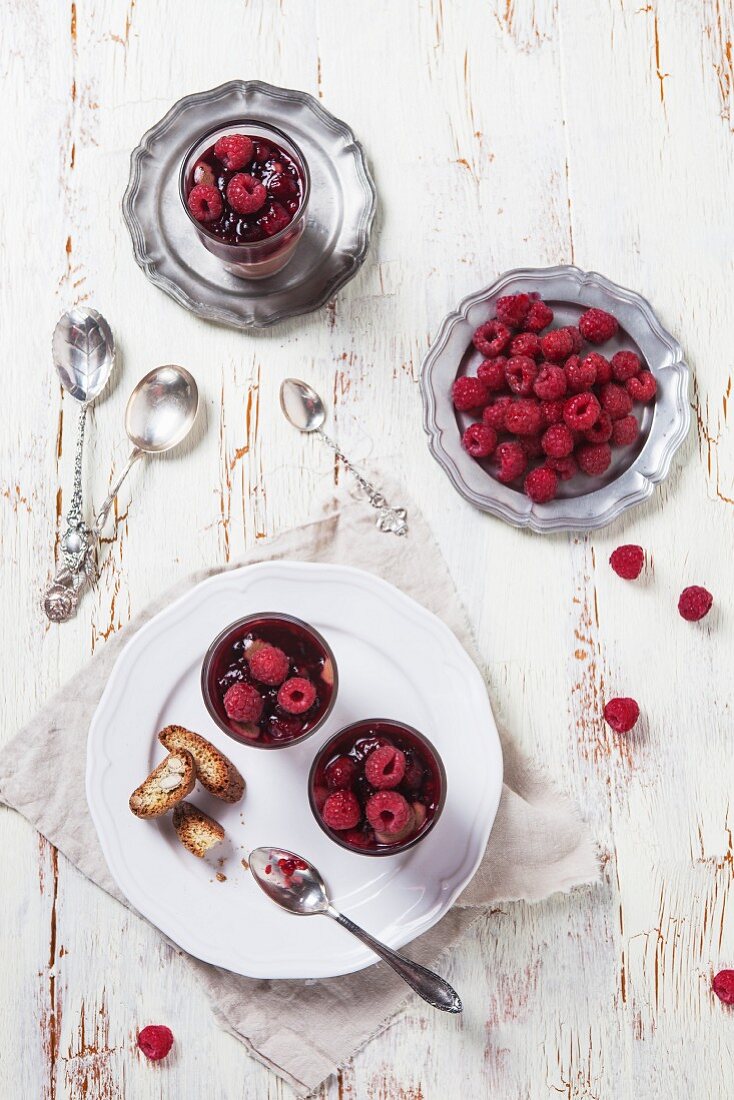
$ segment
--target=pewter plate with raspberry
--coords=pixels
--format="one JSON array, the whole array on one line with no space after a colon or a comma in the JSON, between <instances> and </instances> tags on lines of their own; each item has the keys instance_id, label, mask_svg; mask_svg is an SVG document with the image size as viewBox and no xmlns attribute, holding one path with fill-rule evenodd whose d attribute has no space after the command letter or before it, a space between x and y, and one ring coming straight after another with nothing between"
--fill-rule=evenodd
<instances>
[{"instance_id":1,"label":"pewter plate with raspberry","mask_svg":"<svg viewBox=\"0 0 734 1100\"><path fill-rule=\"evenodd\" d=\"M481 862L503 787L501 749L483 677L447 626L417 603L375 575L349 567L317 563L271 561L221 573L196 586L145 624L121 651L89 730L86 795L109 869L131 904L185 950L209 963L256 978L315 978L356 971L377 961L375 955L332 922L300 921L274 908L253 881L244 861L253 848L275 846L300 853L324 871L336 904L391 947L398 948L434 925L447 911ZM447 781L430 789L431 771L408 777L401 783L427 817L410 817L411 831L424 834L408 849L371 859L334 841L314 818L309 799L309 775L314 758L336 732L378 712L389 716L392 724L419 729L441 758ZM193 808L222 828L224 838L198 859L182 844L170 814L142 819L129 812L129 795L161 762L161 745L156 734L165 727L197 733L229 760L245 782L244 797L231 803L198 785L186 795ZM213 688L222 694L223 713L213 718L202 694L201 671L207 649L225 631L222 650L214 646ZM325 682L327 652L299 647L295 622L316 631L334 658ZM285 741L279 751L256 751L259 742ZM368 781L379 786L374 759ZM281 617L276 635L270 631L277 612Z\"/></svg>"},{"instance_id":2,"label":"pewter plate with raspberry","mask_svg":"<svg viewBox=\"0 0 734 1100\"><path fill-rule=\"evenodd\" d=\"M674 455L684 440L690 426L689 374L679 343L664 329L647 300L598 274L569 266L509 271L488 287L470 296L445 319L423 365L421 384L429 448L456 488L470 503L515 525L539 532L566 530L585 531L607 525L628 508L648 498L656 485L667 476Z\"/></svg>"}]
</instances>

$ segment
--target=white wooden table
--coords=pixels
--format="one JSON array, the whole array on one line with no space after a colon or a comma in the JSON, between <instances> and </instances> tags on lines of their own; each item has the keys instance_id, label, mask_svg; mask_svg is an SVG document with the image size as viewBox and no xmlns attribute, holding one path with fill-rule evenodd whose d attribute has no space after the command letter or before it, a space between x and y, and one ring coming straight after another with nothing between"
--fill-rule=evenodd
<instances>
[{"instance_id":1,"label":"white wooden table","mask_svg":"<svg viewBox=\"0 0 734 1100\"><path fill-rule=\"evenodd\" d=\"M734 16L726 0L220 0L77 0L43 5L7 0L0 23L3 170L0 235L3 398L0 437L3 657L0 667L5 739L151 597L195 568L225 559L307 517L314 492L339 474L316 443L294 435L277 410L278 384L288 374L304 375L333 402L335 429L346 450L402 475L431 522L475 623L499 719L578 802L604 852L602 887L535 905L505 905L479 922L445 968L467 1004L462 1026L413 1004L319 1091L327 1100L438 1100L495 1096L505 1099L731 1096L734 1017L710 995L710 974L734 961L732 746L732 529L734 442L729 424L734 314L731 222ZM423 442L418 382L420 361L445 311L508 267L572 262L598 270L646 295L685 347L694 373L695 428L661 491L611 529L586 538L532 537L475 512L454 493ZM247 335L199 322L147 282L135 264L120 210L131 147L177 98L235 77L257 77L310 91L352 124L368 152L381 198L372 247L362 272L327 308L261 335ZM3 809L0 980L0 1096L32 1098L284 1097L290 1092L216 1027L200 989L158 934L85 880L17 815ZM51 373L49 335L62 309L89 301L110 317L122 352L113 387L89 418L87 500L100 501L124 457L123 408L134 381L154 364L179 361L197 374L204 404L199 433L188 450L137 468L122 495L99 586L72 623L51 629L39 613L39 595L52 569L54 533L69 498L76 416ZM611 548L626 540L644 544L654 564L648 582L626 587L606 565ZM136 1027L152 1021L169 1023L177 1038L176 1056L155 1068L134 1051ZM612 736L599 717L609 693L637 696L644 720L627 740ZM716 610L698 627L678 619L676 597L686 583L705 583L715 594Z\"/></svg>"}]
</instances>

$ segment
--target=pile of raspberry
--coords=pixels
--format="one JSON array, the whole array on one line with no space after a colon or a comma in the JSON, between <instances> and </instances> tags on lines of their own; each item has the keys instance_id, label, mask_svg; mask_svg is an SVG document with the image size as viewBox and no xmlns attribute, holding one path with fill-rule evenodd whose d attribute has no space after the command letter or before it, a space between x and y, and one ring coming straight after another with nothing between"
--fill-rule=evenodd
<instances>
[{"instance_id":1,"label":"pile of raspberry","mask_svg":"<svg viewBox=\"0 0 734 1100\"><path fill-rule=\"evenodd\" d=\"M603 475L612 462L612 446L628 446L636 441L640 425L632 412L634 402L651 403L656 395L656 380L632 350L620 350L608 358L594 349L616 336L619 322L607 311L592 307L581 314L577 325L549 329L555 314L539 296L522 293L500 298L496 304L496 316L479 327L473 335L473 345L484 356L475 376L460 376L453 382L452 399L457 411L480 417L463 432L462 445L475 459L492 461L494 476L505 484L523 479L523 490L535 503L546 503L556 496L559 482L568 480L580 472L593 478Z\"/></svg>"}]
</instances>

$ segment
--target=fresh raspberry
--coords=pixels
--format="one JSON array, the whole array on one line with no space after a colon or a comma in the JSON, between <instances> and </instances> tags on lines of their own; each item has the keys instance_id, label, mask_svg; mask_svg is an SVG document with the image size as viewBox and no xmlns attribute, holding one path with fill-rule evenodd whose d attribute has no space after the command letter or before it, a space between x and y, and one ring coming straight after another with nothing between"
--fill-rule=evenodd
<instances>
[{"instance_id":1,"label":"fresh raspberry","mask_svg":"<svg viewBox=\"0 0 734 1100\"><path fill-rule=\"evenodd\" d=\"M713 603L713 597L709 591L700 586L691 586L684 589L679 599L678 608L680 615L687 621L699 621L707 615Z\"/></svg>"},{"instance_id":2,"label":"fresh raspberry","mask_svg":"<svg viewBox=\"0 0 734 1100\"><path fill-rule=\"evenodd\" d=\"M537 373L537 367L533 359L529 356L519 355L508 359L505 370L507 385L512 392L520 396L529 396L533 390L533 386Z\"/></svg>"},{"instance_id":3,"label":"fresh raspberry","mask_svg":"<svg viewBox=\"0 0 734 1100\"><path fill-rule=\"evenodd\" d=\"M238 173L232 177L227 186L227 199L232 208L239 214L246 215L256 212L264 205L267 195L264 185L257 179L250 174Z\"/></svg>"},{"instance_id":4,"label":"fresh raspberry","mask_svg":"<svg viewBox=\"0 0 734 1100\"><path fill-rule=\"evenodd\" d=\"M613 433L613 422L609 414L602 410L594 425L584 433L585 440L591 443L599 444L608 442L611 438Z\"/></svg>"},{"instance_id":5,"label":"fresh raspberry","mask_svg":"<svg viewBox=\"0 0 734 1100\"><path fill-rule=\"evenodd\" d=\"M541 441L542 449L545 455L556 458L562 458L571 454L574 448L574 437L569 428L564 424L556 424L550 426L543 435Z\"/></svg>"},{"instance_id":6,"label":"fresh raspberry","mask_svg":"<svg viewBox=\"0 0 734 1100\"><path fill-rule=\"evenodd\" d=\"M543 425L542 415L538 401L525 398L509 404L505 412L505 424L507 431L515 435L528 436L536 434L540 431Z\"/></svg>"},{"instance_id":7,"label":"fresh raspberry","mask_svg":"<svg viewBox=\"0 0 734 1100\"><path fill-rule=\"evenodd\" d=\"M552 323L554 316L553 310L542 301L536 300L531 306L522 326L524 331L538 334L545 328Z\"/></svg>"},{"instance_id":8,"label":"fresh raspberry","mask_svg":"<svg viewBox=\"0 0 734 1100\"><path fill-rule=\"evenodd\" d=\"M712 984L712 990L717 997L726 1005L734 1005L734 970L722 970L717 973L713 979Z\"/></svg>"},{"instance_id":9,"label":"fresh raspberry","mask_svg":"<svg viewBox=\"0 0 734 1100\"><path fill-rule=\"evenodd\" d=\"M198 161L194 167L193 174L193 180L194 184L201 184L214 186L216 182L215 174L211 166L206 161Z\"/></svg>"},{"instance_id":10,"label":"fresh raspberry","mask_svg":"<svg viewBox=\"0 0 734 1100\"><path fill-rule=\"evenodd\" d=\"M639 424L634 416L630 415L617 420L613 420L611 442L616 446L626 446L636 441L639 431Z\"/></svg>"},{"instance_id":11,"label":"fresh raspberry","mask_svg":"<svg viewBox=\"0 0 734 1100\"><path fill-rule=\"evenodd\" d=\"M404 829L411 819L411 807L404 797L396 791L390 790L381 790L370 797L366 805L365 810L368 821L376 831L391 836L400 832Z\"/></svg>"},{"instance_id":12,"label":"fresh raspberry","mask_svg":"<svg viewBox=\"0 0 734 1100\"><path fill-rule=\"evenodd\" d=\"M346 790L337 790L327 798L322 810L322 819L327 826L338 831L356 828L362 815L358 800L352 791Z\"/></svg>"},{"instance_id":13,"label":"fresh raspberry","mask_svg":"<svg viewBox=\"0 0 734 1100\"><path fill-rule=\"evenodd\" d=\"M198 184L191 189L187 199L188 209L196 220L201 223L210 223L218 220L221 216L223 207L222 200L219 190L214 185Z\"/></svg>"},{"instance_id":14,"label":"fresh raspberry","mask_svg":"<svg viewBox=\"0 0 734 1100\"><path fill-rule=\"evenodd\" d=\"M312 707L316 699L316 688L310 680L304 677L294 677L285 681L280 688L277 695L278 705L289 714L303 714Z\"/></svg>"},{"instance_id":15,"label":"fresh raspberry","mask_svg":"<svg viewBox=\"0 0 734 1100\"><path fill-rule=\"evenodd\" d=\"M289 660L286 654L280 649L272 645L266 645L258 648L250 657L246 654L251 674L257 680L270 686L275 686L283 683L289 672Z\"/></svg>"},{"instance_id":16,"label":"fresh raspberry","mask_svg":"<svg viewBox=\"0 0 734 1100\"><path fill-rule=\"evenodd\" d=\"M641 371L641 365L639 357L633 352L629 351L619 351L613 355L611 360L612 374L613 378L616 382L623 383L635 376Z\"/></svg>"},{"instance_id":17,"label":"fresh raspberry","mask_svg":"<svg viewBox=\"0 0 734 1100\"><path fill-rule=\"evenodd\" d=\"M254 149L252 140L244 134L233 134L221 137L216 143L214 147L215 156L221 161L228 170L236 171L244 167L253 159Z\"/></svg>"},{"instance_id":18,"label":"fresh raspberry","mask_svg":"<svg viewBox=\"0 0 734 1100\"><path fill-rule=\"evenodd\" d=\"M572 325L570 326L565 326L558 331L565 331L570 335L572 342L572 353L577 354L581 349L583 341L578 327Z\"/></svg>"},{"instance_id":19,"label":"fresh raspberry","mask_svg":"<svg viewBox=\"0 0 734 1100\"><path fill-rule=\"evenodd\" d=\"M494 358L503 352L509 343L512 335L511 330L504 324L493 319L480 326L475 332L472 338L472 342L479 352L486 358Z\"/></svg>"},{"instance_id":20,"label":"fresh raspberry","mask_svg":"<svg viewBox=\"0 0 734 1100\"><path fill-rule=\"evenodd\" d=\"M618 331L618 323L615 317L607 312L597 308L590 308L583 313L579 319L578 326L582 336L591 344L600 345L613 337Z\"/></svg>"},{"instance_id":21,"label":"fresh raspberry","mask_svg":"<svg viewBox=\"0 0 734 1100\"><path fill-rule=\"evenodd\" d=\"M591 393L586 392L574 396L565 401L563 415L566 425L574 431L585 431L592 427L598 418L600 411L599 400Z\"/></svg>"},{"instance_id":22,"label":"fresh raspberry","mask_svg":"<svg viewBox=\"0 0 734 1100\"><path fill-rule=\"evenodd\" d=\"M639 706L633 698L619 697L611 700L604 706L604 719L616 733L628 733L637 722L639 715Z\"/></svg>"},{"instance_id":23,"label":"fresh raspberry","mask_svg":"<svg viewBox=\"0 0 734 1100\"><path fill-rule=\"evenodd\" d=\"M236 683L228 688L223 698L224 709L228 717L234 721L257 723L261 716L264 702L260 694L252 684Z\"/></svg>"},{"instance_id":24,"label":"fresh raspberry","mask_svg":"<svg viewBox=\"0 0 734 1100\"><path fill-rule=\"evenodd\" d=\"M352 787L357 777L357 767L354 761L348 756L342 755L332 761L325 770L325 776L327 787L331 790L348 789Z\"/></svg>"},{"instance_id":25,"label":"fresh raspberry","mask_svg":"<svg viewBox=\"0 0 734 1100\"><path fill-rule=\"evenodd\" d=\"M536 395L543 400L553 401L564 396L567 389L567 381L564 369L560 366L546 363L542 365L536 377L533 388Z\"/></svg>"},{"instance_id":26,"label":"fresh raspberry","mask_svg":"<svg viewBox=\"0 0 734 1100\"><path fill-rule=\"evenodd\" d=\"M509 396L499 396L494 400L492 404L485 407L482 414L482 418L483 422L497 431L501 431L505 430L505 415L507 407L511 404L512 400Z\"/></svg>"},{"instance_id":27,"label":"fresh raspberry","mask_svg":"<svg viewBox=\"0 0 734 1100\"><path fill-rule=\"evenodd\" d=\"M484 382L477 378L464 376L456 379L452 386L452 399L455 408L460 411L468 411L481 408L489 402L489 392Z\"/></svg>"},{"instance_id":28,"label":"fresh raspberry","mask_svg":"<svg viewBox=\"0 0 734 1100\"><path fill-rule=\"evenodd\" d=\"M289 225L291 220L291 216L288 212L279 202L272 201L265 209L258 219L257 224L268 237L272 237Z\"/></svg>"},{"instance_id":29,"label":"fresh raspberry","mask_svg":"<svg viewBox=\"0 0 734 1100\"><path fill-rule=\"evenodd\" d=\"M519 328L523 323L531 307L531 300L529 295L525 293L498 298L496 305L496 315L498 320L504 324L514 328Z\"/></svg>"},{"instance_id":30,"label":"fresh raspberry","mask_svg":"<svg viewBox=\"0 0 734 1100\"><path fill-rule=\"evenodd\" d=\"M613 551L609 559L610 566L616 574L625 580L633 580L638 578L644 566L645 557L642 547L634 544L626 544L620 546Z\"/></svg>"},{"instance_id":31,"label":"fresh raspberry","mask_svg":"<svg viewBox=\"0 0 734 1100\"><path fill-rule=\"evenodd\" d=\"M635 400L644 403L648 403L655 397L657 388L656 380L650 371L643 370L636 376L628 379L625 384L625 387L630 396Z\"/></svg>"},{"instance_id":32,"label":"fresh raspberry","mask_svg":"<svg viewBox=\"0 0 734 1100\"><path fill-rule=\"evenodd\" d=\"M541 442L542 438L542 432L531 436L522 437L520 441L529 459L545 457Z\"/></svg>"},{"instance_id":33,"label":"fresh raspberry","mask_svg":"<svg viewBox=\"0 0 734 1100\"><path fill-rule=\"evenodd\" d=\"M150 1061L159 1061L166 1057L170 1051L174 1041L173 1033L166 1025L148 1025L139 1032L137 1038L138 1047Z\"/></svg>"},{"instance_id":34,"label":"fresh raspberry","mask_svg":"<svg viewBox=\"0 0 734 1100\"><path fill-rule=\"evenodd\" d=\"M560 481L566 481L572 479L578 472L578 464L572 455L562 458L547 458L546 465L555 471Z\"/></svg>"},{"instance_id":35,"label":"fresh raspberry","mask_svg":"<svg viewBox=\"0 0 734 1100\"><path fill-rule=\"evenodd\" d=\"M462 446L473 458L486 458L493 453L497 445L497 432L493 427L483 422L478 422L470 425L462 435Z\"/></svg>"},{"instance_id":36,"label":"fresh raspberry","mask_svg":"<svg viewBox=\"0 0 734 1100\"><path fill-rule=\"evenodd\" d=\"M482 381L490 392L499 392L505 389L506 385L505 368L507 360L504 356L499 356L493 359L484 359L477 369L477 378Z\"/></svg>"},{"instance_id":37,"label":"fresh raspberry","mask_svg":"<svg viewBox=\"0 0 734 1100\"><path fill-rule=\"evenodd\" d=\"M510 355L515 356L526 355L536 360L540 358L542 353L538 336L533 333L520 333L512 338L509 347Z\"/></svg>"},{"instance_id":38,"label":"fresh raspberry","mask_svg":"<svg viewBox=\"0 0 734 1100\"><path fill-rule=\"evenodd\" d=\"M550 501L556 496L558 481L556 472L551 468L544 465L530 471L524 481L524 492L534 503L546 503Z\"/></svg>"},{"instance_id":39,"label":"fresh raspberry","mask_svg":"<svg viewBox=\"0 0 734 1100\"><path fill-rule=\"evenodd\" d=\"M562 398L557 400L541 401L541 412L543 420L543 424L546 426L563 422L563 411L565 406L565 402Z\"/></svg>"},{"instance_id":40,"label":"fresh raspberry","mask_svg":"<svg viewBox=\"0 0 734 1100\"><path fill-rule=\"evenodd\" d=\"M589 356L582 361L578 355L572 355L566 361L564 368L569 393L580 393L590 390L596 381L596 369L594 364L589 362Z\"/></svg>"},{"instance_id":41,"label":"fresh raspberry","mask_svg":"<svg viewBox=\"0 0 734 1100\"><path fill-rule=\"evenodd\" d=\"M587 370L593 368L595 372L595 384L600 385L605 384L611 381L612 375L611 362L598 352L592 352L588 355L582 361Z\"/></svg>"},{"instance_id":42,"label":"fresh raspberry","mask_svg":"<svg viewBox=\"0 0 734 1100\"><path fill-rule=\"evenodd\" d=\"M615 420L628 416L632 408L632 399L625 389L612 382L601 387L599 397L602 408Z\"/></svg>"},{"instance_id":43,"label":"fresh raspberry","mask_svg":"<svg viewBox=\"0 0 734 1100\"><path fill-rule=\"evenodd\" d=\"M406 772L406 758L404 752L392 745L385 745L372 751L368 756L365 763L365 777L374 789L387 789L397 787L401 782Z\"/></svg>"},{"instance_id":44,"label":"fresh raspberry","mask_svg":"<svg viewBox=\"0 0 734 1100\"><path fill-rule=\"evenodd\" d=\"M565 328L560 328L552 331L541 337L541 347L544 357L551 362L563 362L574 352L574 341L570 332Z\"/></svg>"},{"instance_id":45,"label":"fresh raspberry","mask_svg":"<svg viewBox=\"0 0 734 1100\"><path fill-rule=\"evenodd\" d=\"M494 459L498 464L499 468L496 474L497 479L503 483L508 483L523 475L527 466L527 455L521 444L516 441L500 443L494 454Z\"/></svg>"},{"instance_id":46,"label":"fresh raspberry","mask_svg":"<svg viewBox=\"0 0 734 1100\"><path fill-rule=\"evenodd\" d=\"M589 476L601 476L610 466L612 458L611 449L608 443L582 445L576 450L575 456L581 470Z\"/></svg>"}]
</instances>

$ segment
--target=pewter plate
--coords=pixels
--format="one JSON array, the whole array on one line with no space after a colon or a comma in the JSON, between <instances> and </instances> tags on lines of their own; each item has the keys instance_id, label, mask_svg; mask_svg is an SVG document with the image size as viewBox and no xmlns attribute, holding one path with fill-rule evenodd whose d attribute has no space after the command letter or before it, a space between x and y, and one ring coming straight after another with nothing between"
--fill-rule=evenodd
<instances>
[{"instance_id":1,"label":"pewter plate","mask_svg":"<svg viewBox=\"0 0 734 1100\"><path fill-rule=\"evenodd\" d=\"M495 283L466 298L444 320L422 366L421 387L424 405L424 426L432 453L461 495L482 510L536 532L585 531L607 526L627 509L649 498L655 485L667 477L673 456L683 442L690 427L689 372L679 343L663 327L646 299L594 272L585 272L571 265L541 269L517 269L504 273ZM523 493L492 478L490 464L475 461L461 446L461 433L473 418L456 412L450 398L451 385L458 374L474 373L482 358L470 342L474 330L492 315L497 297L520 292L537 292L555 311L554 325L576 324L582 311L593 306L608 310L619 320L620 332L599 350L608 357L623 348L637 351L654 375L658 386L655 402L648 406L635 405L634 412L641 424L638 439L632 446L614 449L612 465L602 478L577 477L559 485L559 496L549 504L535 504Z\"/></svg>"},{"instance_id":2,"label":"pewter plate","mask_svg":"<svg viewBox=\"0 0 734 1100\"><path fill-rule=\"evenodd\" d=\"M362 148L347 125L330 114L311 95L257 81L236 81L180 99L145 135L131 156L130 178L122 203L123 216L131 235L135 259L150 280L186 308L205 319L240 328L262 328L321 307L358 271L367 251L377 197ZM280 272L265 280L247 281L234 277L202 246L182 206L177 187L181 160L197 135L210 126L250 115L279 126L289 133L304 152L311 173L312 189L305 232L290 263Z\"/></svg>"}]
</instances>

